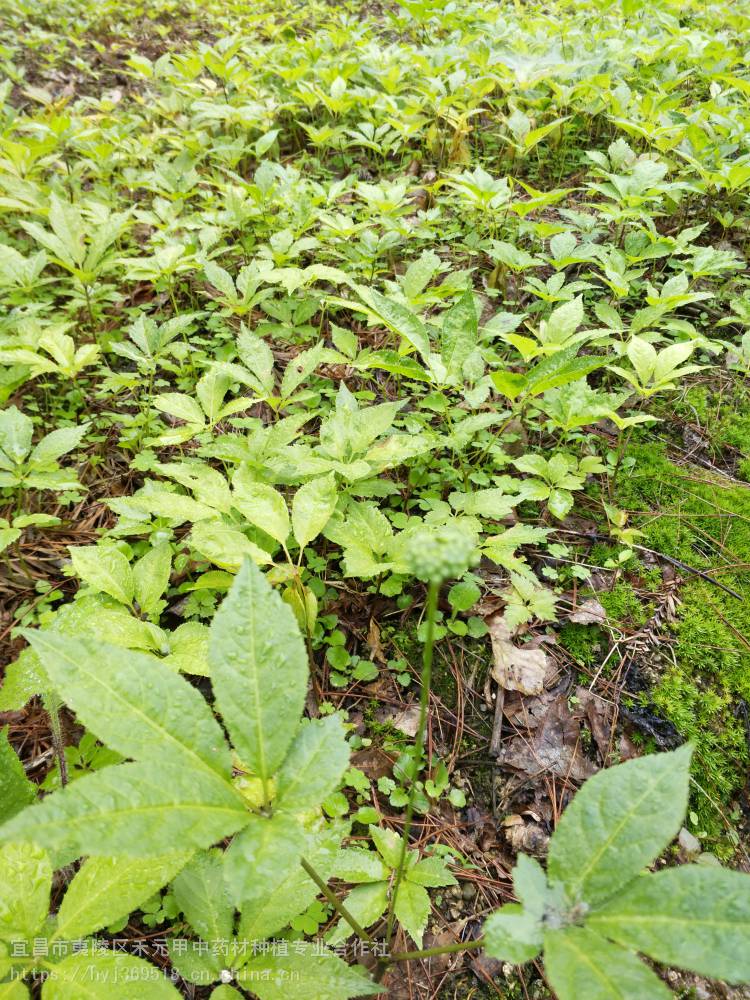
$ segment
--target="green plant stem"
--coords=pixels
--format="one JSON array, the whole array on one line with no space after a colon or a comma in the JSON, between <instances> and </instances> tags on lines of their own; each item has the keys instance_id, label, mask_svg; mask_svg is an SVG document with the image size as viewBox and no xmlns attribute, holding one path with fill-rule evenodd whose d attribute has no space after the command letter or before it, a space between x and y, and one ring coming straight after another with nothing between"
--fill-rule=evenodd
<instances>
[{"instance_id":1,"label":"green plant stem","mask_svg":"<svg viewBox=\"0 0 750 1000\"><path fill-rule=\"evenodd\" d=\"M399 890L403 877L416 796L416 784L424 754L425 735L430 691L438 592L439 588L438 584L431 581L428 586L426 613L426 636L423 654L423 665L421 682L419 722L415 739L415 750L414 771L410 788L402 836L401 850L389 904L386 926L385 940L389 951L392 940L395 915L395 907ZM385 968L384 964L380 970L381 977Z\"/></svg>"},{"instance_id":2,"label":"green plant stem","mask_svg":"<svg viewBox=\"0 0 750 1000\"><path fill-rule=\"evenodd\" d=\"M363 940L372 943L373 939L365 929L360 925L308 861L304 857L300 859L300 864L338 914L346 921L355 933Z\"/></svg>"},{"instance_id":3,"label":"green plant stem","mask_svg":"<svg viewBox=\"0 0 750 1000\"><path fill-rule=\"evenodd\" d=\"M67 785L69 779L62 728L59 711L61 703L55 694L51 693L43 696L43 702L49 718L54 752L57 758L60 774L60 781L62 786Z\"/></svg>"},{"instance_id":4,"label":"green plant stem","mask_svg":"<svg viewBox=\"0 0 750 1000\"><path fill-rule=\"evenodd\" d=\"M438 946L426 949L402 953L398 953L388 956L386 960L388 964L394 964L398 962L422 959L444 954L460 953L464 951L482 949L485 944L485 938L481 938L466 942L459 942L450 945Z\"/></svg>"}]
</instances>

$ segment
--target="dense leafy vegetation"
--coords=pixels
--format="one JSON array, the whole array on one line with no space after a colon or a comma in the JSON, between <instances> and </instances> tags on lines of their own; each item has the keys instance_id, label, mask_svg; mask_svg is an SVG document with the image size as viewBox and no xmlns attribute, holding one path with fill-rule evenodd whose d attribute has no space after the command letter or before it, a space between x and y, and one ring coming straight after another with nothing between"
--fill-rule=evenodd
<instances>
[{"instance_id":1,"label":"dense leafy vegetation","mask_svg":"<svg viewBox=\"0 0 750 1000\"><path fill-rule=\"evenodd\" d=\"M745 255L750 185L750 14L733 3L516 3L270 4L0 0L0 544L4 612L0 758L0 997L23 998L41 977L44 1000L92 997L240 996L336 999L396 990L400 962L485 949L491 959L532 967L536 997L642 1000L670 995L664 979L635 956L731 982L750 981L750 893L746 869L750 562L750 286ZM469 833L486 805L496 822L541 830L542 846L508 842L468 855ZM472 786L456 763L488 752L505 776L514 765L524 779L501 800ZM99 949L100 939L165 925L166 954ZM436 927L478 871L483 903L438 941ZM433 711L448 701L456 743L450 753ZM482 686L496 720L463 719ZM528 995L525 979L508 981L509 996Z\"/></svg>"}]
</instances>

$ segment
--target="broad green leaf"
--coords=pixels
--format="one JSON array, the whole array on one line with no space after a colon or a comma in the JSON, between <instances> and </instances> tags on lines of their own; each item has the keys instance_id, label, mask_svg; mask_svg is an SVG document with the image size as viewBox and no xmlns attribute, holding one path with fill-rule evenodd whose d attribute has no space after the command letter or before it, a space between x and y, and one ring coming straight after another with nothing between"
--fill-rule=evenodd
<instances>
[{"instance_id":1,"label":"broad green leaf","mask_svg":"<svg viewBox=\"0 0 750 1000\"><path fill-rule=\"evenodd\" d=\"M190 852L182 851L151 858L91 857L86 860L71 882L60 906L54 935L56 939L71 940L86 937L127 915L170 881L190 858Z\"/></svg>"},{"instance_id":2,"label":"broad green leaf","mask_svg":"<svg viewBox=\"0 0 750 1000\"><path fill-rule=\"evenodd\" d=\"M60 428L48 434L35 446L28 459L29 465L42 467L50 464L77 447L88 429L88 424L75 427Z\"/></svg>"},{"instance_id":3,"label":"broad green leaf","mask_svg":"<svg viewBox=\"0 0 750 1000\"><path fill-rule=\"evenodd\" d=\"M222 985L213 990L210 996L209 1000L243 1000L242 995L234 988L228 985Z\"/></svg>"},{"instance_id":4,"label":"broad green leaf","mask_svg":"<svg viewBox=\"0 0 750 1000\"><path fill-rule=\"evenodd\" d=\"M242 798L212 771L153 763L128 763L109 767L81 778L26 809L0 828L0 842L29 840L53 852L57 864L64 864L84 854L141 857L163 854L178 843L182 849L207 847L243 828L249 816Z\"/></svg>"},{"instance_id":5,"label":"broad green leaf","mask_svg":"<svg viewBox=\"0 0 750 1000\"><path fill-rule=\"evenodd\" d=\"M158 410L183 421L187 423L202 426L205 421L205 416L197 401L191 397L181 393L164 393L153 398L152 405Z\"/></svg>"},{"instance_id":6,"label":"broad green leaf","mask_svg":"<svg viewBox=\"0 0 750 1000\"><path fill-rule=\"evenodd\" d=\"M155 517L164 518L179 525L185 521L194 522L217 518L217 511L208 505L198 502L187 496L165 490L155 490L108 501L108 506L117 513L125 517L143 520L149 515Z\"/></svg>"},{"instance_id":7,"label":"broad green leaf","mask_svg":"<svg viewBox=\"0 0 750 1000\"><path fill-rule=\"evenodd\" d=\"M543 932L541 920L518 904L507 904L489 916L485 922L483 932L486 941L485 950L491 957L514 964L523 964L536 958L542 948Z\"/></svg>"},{"instance_id":8,"label":"broad green leaf","mask_svg":"<svg viewBox=\"0 0 750 1000\"><path fill-rule=\"evenodd\" d=\"M277 541L283 544L288 537L290 530L289 516L285 500L279 492L269 485L250 480L242 466L233 478L233 506L253 525L260 528Z\"/></svg>"},{"instance_id":9,"label":"broad green leaf","mask_svg":"<svg viewBox=\"0 0 750 1000\"><path fill-rule=\"evenodd\" d=\"M672 1000L671 992L652 970L632 953L612 944L593 932L583 927L572 927L547 933L544 939L544 953L547 978L559 1000L648 1000Z\"/></svg>"},{"instance_id":10,"label":"broad green leaf","mask_svg":"<svg viewBox=\"0 0 750 1000\"><path fill-rule=\"evenodd\" d=\"M364 929L370 928L385 912L388 905L388 882L382 882L358 885L348 894L344 902L348 912L360 925ZM354 932L343 916L326 936L326 942L331 945L339 944L351 937Z\"/></svg>"},{"instance_id":11,"label":"broad green leaf","mask_svg":"<svg viewBox=\"0 0 750 1000\"><path fill-rule=\"evenodd\" d=\"M134 596L141 610L148 614L156 613L158 609L158 602L168 585L170 576L172 552L169 542L164 542L155 546L136 562L133 568Z\"/></svg>"},{"instance_id":12,"label":"broad green leaf","mask_svg":"<svg viewBox=\"0 0 750 1000\"><path fill-rule=\"evenodd\" d=\"M513 878L514 892L526 911L540 920L544 913L550 895L545 873L538 861L520 852L513 870Z\"/></svg>"},{"instance_id":13,"label":"broad green leaf","mask_svg":"<svg viewBox=\"0 0 750 1000\"><path fill-rule=\"evenodd\" d=\"M687 807L689 774L692 746L686 745L675 751L639 758L600 772L587 781L564 812L550 843L547 876L562 883L572 901L585 900L590 906L600 903L613 895L657 857L678 832Z\"/></svg>"},{"instance_id":14,"label":"broad green leaf","mask_svg":"<svg viewBox=\"0 0 750 1000\"><path fill-rule=\"evenodd\" d=\"M334 511L338 498L335 475L332 473L327 476L318 478L300 487L294 497L292 505L292 525L294 537L302 550L322 532Z\"/></svg>"},{"instance_id":15,"label":"broad green leaf","mask_svg":"<svg viewBox=\"0 0 750 1000\"><path fill-rule=\"evenodd\" d=\"M251 541L240 531L218 521L201 521L193 527L189 540L192 546L203 556L218 566L231 570L238 570L246 557L261 565L271 564L273 560L270 554Z\"/></svg>"},{"instance_id":16,"label":"broad green leaf","mask_svg":"<svg viewBox=\"0 0 750 1000\"><path fill-rule=\"evenodd\" d=\"M177 974L188 982L202 986L207 986L220 979L222 968L220 957L212 953L213 942L201 942L182 938L168 940L168 949L170 961Z\"/></svg>"},{"instance_id":17,"label":"broad green leaf","mask_svg":"<svg viewBox=\"0 0 750 1000\"><path fill-rule=\"evenodd\" d=\"M279 814L271 817L253 815L245 827L233 841L224 856L224 873L227 887L234 902L244 908L250 908L267 897L284 879L287 872L298 864L305 847L307 838L303 829L293 817Z\"/></svg>"},{"instance_id":18,"label":"broad green leaf","mask_svg":"<svg viewBox=\"0 0 750 1000\"><path fill-rule=\"evenodd\" d=\"M449 378L461 380L464 364L476 346L478 334L477 317L473 292L469 288L444 315L441 336L441 359L447 370Z\"/></svg>"},{"instance_id":19,"label":"broad green leaf","mask_svg":"<svg viewBox=\"0 0 750 1000\"><path fill-rule=\"evenodd\" d=\"M424 887L404 879L400 883L394 907L395 916L420 948L422 947L422 940L431 909L430 898Z\"/></svg>"},{"instance_id":20,"label":"broad green leaf","mask_svg":"<svg viewBox=\"0 0 750 1000\"><path fill-rule=\"evenodd\" d=\"M173 881L172 890L177 903L190 925L203 940L213 942L230 939L232 932L234 910L230 901L225 882L223 857L220 851L204 851L198 853L180 872Z\"/></svg>"},{"instance_id":21,"label":"broad green leaf","mask_svg":"<svg viewBox=\"0 0 750 1000\"><path fill-rule=\"evenodd\" d=\"M388 828L369 825L369 831L370 835L376 848L386 864L395 869L399 866L403 844L403 838Z\"/></svg>"},{"instance_id":22,"label":"broad green leaf","mask_svg":"<svg viewBox=\"0 0 750 1000\"><path fill-rule=\"evenodd\" d=\"M587 924L591 929L628 947L648 955L661 963L690 970L705 976L734 983L750 981L750 875L709 866L689 865L664 870L637 878L602 907L590 914Z\"/></svg>"},{"instance_id":23,"label":"broad green leaf","mask_svg":"<svg viewBox=\"0 0 750 1000\"><path fill-rule=\"evenodd\" d=\"M241 940L263 940L276 934L289 923L292 918L304 912L319 894L319 888L299 864L279 873L279 878L273 885L269 885L265 896L254 895L253 900L240 904L241 916L238 935ZM333 861L340 846L342 832L337 827L319 826L311 831L305 851L305 857L322 879L327 880L333 875Z\"/></svg>"},{"instance_id":24,"label":"broad green leaf","mask_svg":"<svg viewBox=\"0 0 750 1000\"><path fill-rule=\"evenodd\" d=\"M99 642L93 638L75 639L48 631L26 633L52 683L74 710L80 722L103 742L125 756L159 766L163 760L188 770L207 770L227 778L232 774L229 750L220 727L204 697L187 681L152 657Z\"/></svg>"},{"instance_id":25,"label":"broad green leaf","mask_svg":"<svg viewBox=\"0 0 750 1000\"><path fill-rule=\"evenodd\" d=\"M281 810L297 812L318 806L329 795L336 790L349 763L350 752L340 716L332 715L322 719L315 719L303 723L278 774L276 807Z\"/></svg>"},{"instance_id":26,"label":"broad green leaf","mask_svg":"<svg viewBox=\"0 0 750 1000\"><path fill-rule=\"evenodd\" d=\"M37 933L48 916L53 869L50 860L44 850L31 844L10 842L0 847L0 939L9 940L14 937L31 938Z\"/></svg>"},{"instance_id":27,"label":"broad green leaf","mask_svg":"<svg viewBox=\"0 0 750 1000\"><path fill-rule=\"evenodd\" d=\"M247 560L240 570L228 595L215 615L210 632L209 659L216 703L235 747L243 763L265 783L278 770L294 737L305 701L308 671L307 654L292 610L271 587L261 572Z\"/></svg>"},{"instance_id":28,"label":"broad green leaf","mask_svg":"<svg viewBox=\"0 0 750 1000\"><path fill-rule=\"evenodd\" d=\"M0 1000L27 1000L30 996L29 988L19 978L5 983L0 983Z\"/></svg>"},{"instance_id":29,"label":"broad green leaf","mask_svg":"<svg viewBox=\"0 0 750 1000\"><path fill-rule=\"evenodd\" d=\"M33 421L14 406L12 406L0 411L0 469L9 467L2 462L2 452L6 455L12 464L18 464L23 461L31 449L33 433Z\"/></svg>"},{"instance_id":30,"label":"broad green leaf","mask_svg":"<svg viewBox=\"0 0 750 1000\"><path fill-rule=\"evenodd\" d=\"M103 951L95 954L80 953L69 956L54 966L54 974L45 981L42 992L42 1000L137 1000L174 1000L180 1000L180 994L156 967L137 957L120 952Z\"/></svg>"},{"instance_id":31,"label":"broad green leaf","mask_svg":"<svg viewBox=\"0 0 750 1000\"><path fill-rule=\"evenodd\" d=\"M402 338L422 356L423 360L427 361L430 354L430 345L428 333L423 323L411 310L397 302L386 298L374 289L363 290L363 297L369 306L373 308L385 326Z\"/></svg>"},{"instance_id":32,"label":"broad green leaf","mask_svg":"<svg viewBox=\"0 0 750 1000\"><path fill-rule=\"evenodd\" d=\"M438 857L424 857L406 872L407 880L426 887L434 887L453 886L459 884L448 869L444 860Z\"/></svg>"},{"instance_id":33,"label":"broad green leaf","mask_svg":"<svg viewBox=\"0 0 750 1000\"><path fill-rule=\"evenodd\" d=\"M22 764L8 740L8 729L0 730L0 823L4 822L16 814L27 805L34 801L37 795L37 786L28 780Z\"/></svg>"},{"instance_id":34,"label":"broad green leaf","mask_svg":"<svg viewBox=\"0 0 750 1000\"><path fill-rule=\"evenodd\" d=\"M645 339L636 336L631 339L627 346L626 353L642 385L648 384L654 374L657 362L657 353L654 347Z\"/></svg>"},{"instance_id":35,"label":"broad green leaf","mask_svg":"<svg viewBox=\"0 0 750 1000\"><path fill-rule=\"evenodd\" d=\"M519 497L507 494L500 488L478 489L472 493L452 492L449 496L449 502L454 509L470 515L475 515L494 520L500 520L508 516L514 509L519 502Z\"/></svg>"},{"instance_id":36,"label":"broad green leaf","mask_svg":"<svg viewBox=\"0 0 750 1000\"><path fill-rule=\"evenodd\" d=\"M275 954L263 955L252 958L239 973L237 978L241 985L262 1000L343 1000L382 992L384 988L370 979L363 970L348 965L331 952L321 950L319 946L310 942L296 942L288 946L288 955Z\"/></svg>"},{"instance_id":37,"label":"broad green leaf","mask_svg":"<svg viewBox=\"0 0 750 1000\"><path fill-rule=\"evenodd\" d=\"M543 360L528 372L523 391L532 396L537 396L553 388L576 381L605 364L606 358L587 356L577 357L578 345L574 344L555 353Z\"/></svg>"},{"instance_id":38,"label":"broad green leaf","mask_svg":"<svg viewBox=\"0 0 750 1000\"><path fill-rule=\"evenodd\" d=\"M111 546L70 546L69 550L73 567L79 577L96 590L108 594L121 603L130 605L134 597L134 584L132 571L128 559L118 550Z\"/></svg>"},{"instance_id":39,"label":"broad green leaf","mask_svg":"<svg viewBox=\"0 0 750 1000\"><path fill-rule=\"evenodd\" d=\"M372 851L353 848L340 850L336 855L332 874L346 882L361 883L379 882L389 878L391 869L384 863L379 854Z\"/></svg>"}]
</instances>

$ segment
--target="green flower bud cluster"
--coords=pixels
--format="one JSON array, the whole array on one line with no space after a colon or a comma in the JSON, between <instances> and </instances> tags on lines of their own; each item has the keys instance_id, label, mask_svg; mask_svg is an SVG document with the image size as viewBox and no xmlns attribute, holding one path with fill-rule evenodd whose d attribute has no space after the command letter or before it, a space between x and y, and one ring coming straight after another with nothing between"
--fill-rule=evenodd
<instances>
[{"instance_id":1,"label":"green flower bud cluster","mask_svg":"<svg viewBox=\"0 0 750 1000\"><path fill-rule=\"evenodd\" d=\"M448 524L440 526L419 528L409 540L405 555L409 570L418 578L426 582L439 583L462 576L467 570L478 561L478 555L473 534L455 524Z\"/></svg>"}]
</instances>

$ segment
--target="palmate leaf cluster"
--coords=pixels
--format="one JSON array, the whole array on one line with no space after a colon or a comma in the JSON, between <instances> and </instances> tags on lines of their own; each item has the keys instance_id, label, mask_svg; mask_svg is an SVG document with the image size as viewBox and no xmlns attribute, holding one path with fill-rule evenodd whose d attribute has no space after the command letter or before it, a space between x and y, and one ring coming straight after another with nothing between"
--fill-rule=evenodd
<instances>
[{"instance_id":1,"label":"palmate leaf cluster","mask_svg":"<svg viewBox=\"0 0 750 1000\"><path fill-rule=\"evenodd\" d=\"M320 804L338 785L350 758L342 723L337 715L300 723L308 683L307 655L292 613L252 564L246 562L213 623L209 648L215 707L232 742L235 766L253 779L246 785L233 779L232 752L212 709L201 694L177 673L151 658L87 639L75 639L46 632L29 633L50 687L61 692L83 726L128 760L85 777L12 815L0 829L7 880L1 893L6 941L32 940L47 921L52 870L85 855L89 858L71 883L54 923L54 940L87 936L123 916L184 869L175 884L177 899L196 930L228 948L233 935L235 909L241 911L239 933L259 942L282 928L318 891L298 865L303 854L322 860L325 873L336 853L336 837L315 814ZM236 976L262 998L281 996L269 971L303 969L298 996L359 996L378 989L332 954L309 945L285 957L244 955ZM110 996L117 969L142 964L136 958L106 954L68 956L53 964L44 997L75 997L75 982L88 962L101 972L98 996ZM182 973L203 982L220 978L222 967L210 961L210 956ZM158 979L141 995L157 997L176 995L165 979ZM235 834L225 854L210 854L208 847ZM24 881L35 887L24 899L18 888ZM8 972L15 966L12 957L5 958Z\"/></svg>"},{"instance_id":2,"label":"palmate leaf cluster","mask_svg":"<svg viewBox=\"0 0 750 1000\"><path fill-rule=\"evenodd\" d=\"M708 865L690 864L643 873L667 847L680 828L687 808L691 747L687 745L678 750L627 762L590 778L565 811L550 843L546 874L537 861L521 853L513 871L514 891L519 901L494 913L484 926L488 954L512 962L528 962L543 952L547 979L560 1000L666 1000L673 995L657 974L637 957L637 952L667 965L681 967L715 979L741 983L750 980L750 876Z\"/></svg>"}]
</instances>

